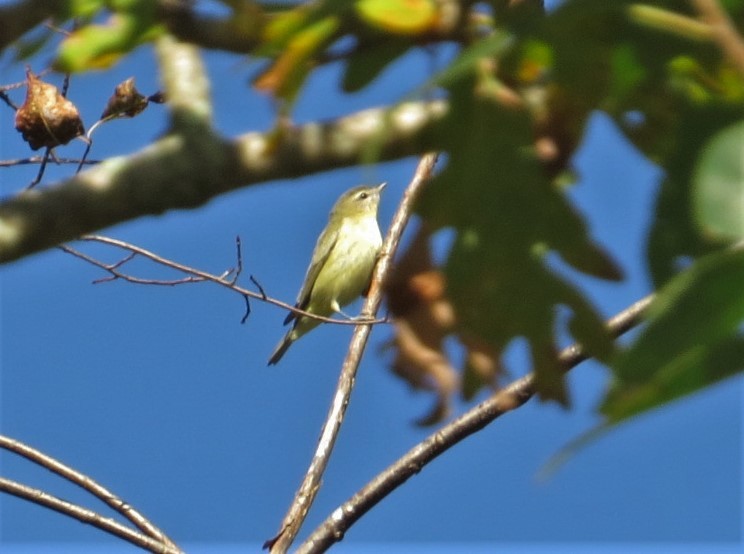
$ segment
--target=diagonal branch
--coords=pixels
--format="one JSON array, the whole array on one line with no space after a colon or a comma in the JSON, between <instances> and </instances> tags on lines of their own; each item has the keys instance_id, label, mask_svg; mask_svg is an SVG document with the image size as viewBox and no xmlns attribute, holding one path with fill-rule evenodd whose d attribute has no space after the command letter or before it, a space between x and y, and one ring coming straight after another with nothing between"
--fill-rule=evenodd
<instances>
[{"instance_id":1,"label":"diagonal branch","mask_svg":"<svg viewBox=\"0 0 744 554\"><path fill-rule=\"evenodd\" d=\"M731 19L721 5L717 0L690 0L690 2L700 15L712 28L712 38L718 45L724 54L734 66L740 75L744 76L744 40L737 30Z\"/></svg>"},{"instance_id":2,"label":"diagonal branch","mask_svg":"<svg viewBox=\"0 0 744 554\"><path fill-rule=\"evenodd\" d=\"M24 0L0 6L0 49L4 49L13 42L51 16L66 3L61 0Z\"/></svg>"},{"instance_id":3,"label":"diagonal branch","mask_svg":"<svg viewBox=\"0 0 744 554\"><path fill-rule=\"evenodd\" d=\"M181 550L171 545L163 543L153 538L135 531L109 518L104 517L93 511L51 495L39 489L27 486L12 480L0 477L0 491L40 505L73 518L116 536L144 549L160 554L182 554Z\"/></svg>"},{"instance_id":4,"label":"diagonal branch","mask_svg":"<svg viewBox=\"0 0 744 554\"><path fill-rule=\"evenodd\" d=\"M443 427L410 450L398 460L378 475L364 487L332 513L310 536L298 549L297 553L306 554L323 552L342 539L346 531L360 518L380 501L441 454L503 415L525 404L535 393L535 373L530 373L500 390L488 399ZM607 322L608 329L614 336L619 336L639 324L646 309L653 299L653 294L633 304ZM575 344L560 352L559 359L565 372L589 358L580 344Z\"/></svg>"},{"instance_id":5,"label":"diagonal branch","mask_svg":"<svg viewBox=\"0 0 744 554\"><path fill-rule=\"evenodd\" d=\"M42 491L0 477L0 490L49 508L92 525L151 551L176 553L181 551L168 536L134 508L91 478L34 448L4 435L0 435L0 447L23 457L60 476L87 491L133 523L142 533L137 532L109 518L105 518L95 512L57 498Z\"/></svg>"},{"instance_id":6,"label":"diagonal branch","mask_svg":"<svg viewBox=\"0 0 744 554\"><path fill-rule=\"evenodd\" d=\"M446 113L448 105L443 101L404 103L392 108L372 108L325 123L315 122L264 133L252 132L230 140L218 136L197 125L178 125L178 133L168 135L132 155L112 158L55 186L27 191L0 203L0 263L7 262L122 222L146 215L158 215L173 209L197 208L216 196L242 187L284 178L293 178L336 168L358 165L370 151L370 144L378 145L377 159L381 161L397 159L427 151L433 129Z\"/></svg>"},{"instance_id":7,"label":"diagonal branch","mask_svg":"<svg viewBox=\"0 0 744 554\"><path fill-rule=\"evenodd\" d=\"M340 430L350 398L359 364L371 330L370 325L359 325L354 331L347 355L344 361L335 394L320 436L316 451L302 483L283 521L278 535L263 544L274 553L285 553L292 543L307 515L321 484L322 478ZM361 314L373 317L382 301L383 284L392 264L392 260L412 210L414 202L423 186L432 174L436 160L436 154L427 154L420 161L413 178L405 192L383 244L380 257L373 273L370 291Z\"/></svg>"},{"instance_id":8,"label":"diagonal branch","mask_svg":"<svg viewBox=\"0 0 744 554\"><path fill-rule=\"evenodd\" d=\"M161 543L175 547L175 543L170 539L159 529L135 509L89 477L38 450L31 447L19 441L0 434L0 447L19 455L62 477L92 494L129 520L143 532Z\"/></svg>"}]
</instances>

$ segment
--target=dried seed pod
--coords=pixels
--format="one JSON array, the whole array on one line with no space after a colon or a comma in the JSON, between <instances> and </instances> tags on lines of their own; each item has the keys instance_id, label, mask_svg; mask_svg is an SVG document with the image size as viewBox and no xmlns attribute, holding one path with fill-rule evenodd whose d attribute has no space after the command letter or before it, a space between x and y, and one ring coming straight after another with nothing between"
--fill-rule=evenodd
<instances>
[{"instance_id":1,"label":"dried seed pod","mask_svg":"<svg viewBox=\"0 0 744 554\"><path fill-rule=\"evenodd\" d=\"M84 128L78 111L75 105L63 96L55 86L44 82L27 69L26 73L27 85L27 91L24 103L16 112L15 121L15 127L34 151L46 146L50 148L65 144L84 133Z\"/></svg>"}]
</instances>

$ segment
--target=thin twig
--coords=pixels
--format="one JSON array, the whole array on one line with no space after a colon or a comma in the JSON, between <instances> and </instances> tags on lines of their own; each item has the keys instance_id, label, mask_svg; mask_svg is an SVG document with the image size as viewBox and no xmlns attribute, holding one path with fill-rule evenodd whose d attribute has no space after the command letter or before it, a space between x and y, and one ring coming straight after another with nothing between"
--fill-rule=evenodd
<instances>
[{"instance_id":1,"label":"thin twig","mask_svg":"<svg viewBox=\"0 0 744 554\"><path fill-rule=\"evenodd\" d=\"M144 533L162 545L167 545L177 550L177 546L168 536L134 508L91 478L34 448L17 440L0 434L0 447L21 456L34 463L56 474L87 491L133 523Z\"/></svg>"},{"instance_id":2,"label":"thin twig","mask_svg":"<svg viewBox=\"0 0 744 554\"><path fill-rule=\"evenodd\" d=\"M36 177L27 185L26 190L31 189L39 183L43 177L49 159L52 153L52 148L47 147L41 161Z\"/></svg>"},{"instance_id":3,"label":"thin twig","mask_svg":"<svg viewBox=\"0 0 744 554\"><path fill-rule=\"evenodd\" d=\"M0 168L5 168L23 165L38 164L42 163L44 160L44 156L35 156L28 158L20 159L0 160ZM57 158L53 160L56 165L69 164L78 164L82 163L85 165L93 165L101 163L101 161L96 159L90 160L84 160L73 158Z\"/></svg>"},{"instance_id":4,"label":"thin twig","mask_svg":"<svg viewBox=\"0 0 744 554\"><path fill-rule=\"evenodd\" d=\"M359 321L337 319L309 313L290 304L268 296L259 285L259 293L244 288L236 284L231 276L232 270L225 272L221 275L215 275L165 258L145 249L127 242L99 235L84 235L77 240L87 242L97 242L117 247L161 265L186 274L187 277L169 280L140 278L125 273L119 269L123 264L131 260L134 256L128 256L117 262L109 264L81 252L67 245L57 246L63 251L102 269L111 275L111 278L99 279L93 283L105 282L118 279L137 284L167 286L173 286L207 281L220 285L241 295L246 299L253 298L285 309L299 315L319 320L328 323L342 325L360 325ZM387 323L387 319L372 319L363 322L365 326ZM238 262L238 268L242 265L242 256ZM257 281L251 276L251 281L258 285Z\"/></svg>"},{"instance_id":5,"label":"thin twig","mask_svg":"<svg viewBox=\"0 0 744 554\"><path fill-rule=\"evenodd\" d=\"M237 262L234 271L231 272L232 276L230 280L231 283L235 284L237 280L240 276L243 270L243 266L242 245L240 235L236 235L236 258ZM263 290L259 287L260 292L263 294Z\"/></svg>"},{"instance_id":6,"label":"thin twig","mask_svg":"<svg viewBox=\"0 0 744 554\"><path fill-rule=\"evenodd\" d=\"M10 97L6 92L9 88L8 86L2 86L0 89L0 100L1 100L12 109L16 111L18 110L18 106L14 103Z\"/></svg>"},{"instance_id":7,"label":"thin twig","mask_svg":"<svg viewBox=\"0 0 744 554\"><path fill-rule=\"evenodd\" d=\"M88 156L92 147L93 141L89 138L84 141L86 145L85 149L78 165L75 171L76 174L80 172L85 164Z\"/></svg>"},{"instance_id":8,"label":"thin twig","mask_svg":"<svg viewBox=\"0 0 744 554\"><path fill-rule=\"evenodd\" d=\"M39 489L27 486L12 480L0 477L0 491L48 508L109 533L142 548L158 554L182 554L181 549L165 544L121 524L110 518L106 518L93 511L78 505L71 503L49 494Z\"/></svg>"},{"instance_id":9,"label":"thin twig","mask_svg":"<svg viewBox=\"0 0 744 554\"><path fill-rule=\"evenodd\" d=\"M718 45L724 54L735 67L742 76L744 76L744 41L726 12L717 0L690 0L690 2L704 20L711 26L713 34L713 39Z\"/></svg>"},{"instance_id":10,"label":"thin twig","mask_svg":"<svg viewBox=\"0 0 744 554\"><path fill-rule=\"evenodd\" d=\"M357 369L371 330L369 326L364 325L356 328L352 337L346 357L343 363L336 391L323 427L315 453L301 485L297 491L294 499L282 522L279 533L263 545L274 553L285 553L298 533L320 487L321 481L343 421L355 380ZM386 236L379 259L374 271L368 297L362 311L363 315L374 316L381 302L382 296L382 285L392 264L392 260L412 210L413 204L423 186L431 175L437 158L435 154L427 154L421 159L411 182L406 190Z\"/></svg>"},{"instance_id":11,"label":"thin twig","mask_svg":"<svg viewBox=\"0 0 744 554\"><path fill-rule=\"evenodd\" d=\"M333 511L327 519L310 534L309 538L296 550L300 554L309 554L323 552L333 544L341 540L348 529L361 517L384 498L440 455L467 437L475 433L502 415L525 404L535 394L535 373L530 373L498 391L487 400L473 408L428 437L378 475L343 504ZM615 336L619 336L640 323L646 309L653 299L653 294L633 304L607 322L607 329ZM575 344L561 351L559 358L563 371L568 371L589 357L580 344Z\"/></svg>"}]
</instances>

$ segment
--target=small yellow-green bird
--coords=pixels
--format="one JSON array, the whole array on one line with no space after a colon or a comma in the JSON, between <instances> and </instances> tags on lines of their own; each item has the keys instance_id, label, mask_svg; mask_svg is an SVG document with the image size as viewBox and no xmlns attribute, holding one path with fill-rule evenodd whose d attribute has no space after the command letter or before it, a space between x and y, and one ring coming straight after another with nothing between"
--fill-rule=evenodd
<instances>
[{"instance_id":1,"label":"small yellow-green bird","mask_svg":"<svg viewBox=\"0 0 744 554\"><path fill-rule=\"evenodd\" d=\"M366 291L382 242L377 216L381 193L386 183L373 186L360 186L347 191L337 201L331 211L328 224L319 237L312 255L312 259L296 301L296 307L311 313L327 317L334 313L343 313L341 309ZM284 321L285 325L294 320L293 325L276 347L267 364L276 364L293 342L320 324L320 320L296 315L292 311Z\"/></svg>"}]
</instances>

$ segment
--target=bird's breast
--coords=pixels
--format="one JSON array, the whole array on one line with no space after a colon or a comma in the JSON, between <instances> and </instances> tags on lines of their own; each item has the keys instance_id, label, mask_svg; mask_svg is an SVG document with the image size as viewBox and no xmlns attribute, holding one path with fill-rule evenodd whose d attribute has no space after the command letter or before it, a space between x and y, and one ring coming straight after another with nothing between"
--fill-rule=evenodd
<instances>
[{"instance_id":1,"label":"bird's breast","mask_svg":"<svg viewBox=\"0 0 744 554\"><path fill-rule=\"evenodd\" d=\"M378 225L374 217L368 220L344 221L340 229L338 237L334 246L318 276L311 297L311 303L325 311L332 301L336 301L339 305L343 306L351 302L366 290L382 241Z\"/></svg>"}]
</instances>

